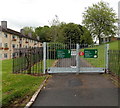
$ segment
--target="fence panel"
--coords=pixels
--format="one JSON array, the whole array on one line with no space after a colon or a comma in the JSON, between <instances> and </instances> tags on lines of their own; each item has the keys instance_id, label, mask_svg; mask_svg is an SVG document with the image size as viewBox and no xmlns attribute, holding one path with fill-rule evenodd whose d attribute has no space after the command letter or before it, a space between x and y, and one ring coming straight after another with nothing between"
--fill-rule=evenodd
<instances>
[{"instance_id":1,"label":"fence panel","mask_svg":"<svg viewBox=\"0 0 120 108\"><path fill-rule=\"evenodd\" d=\"M120 50L109 50L109 64L108 68L110 73L120 76L120 71L119 73L120 69Z\"/></svg>"},{"instance_id":2,"label":"fence panel","mask_svg":"<svg viewBox=\"0 0 120 108\"><path fill-rule=\"evenodd\" d=\"M17 73L30 74L41 74L43 71L43 67L42 69L43 65L42 63L43 61L43 49L42 47L39 47L35 48L18 48L14 49L13 58L13 73Z\"/></svg>"}]
</instances>

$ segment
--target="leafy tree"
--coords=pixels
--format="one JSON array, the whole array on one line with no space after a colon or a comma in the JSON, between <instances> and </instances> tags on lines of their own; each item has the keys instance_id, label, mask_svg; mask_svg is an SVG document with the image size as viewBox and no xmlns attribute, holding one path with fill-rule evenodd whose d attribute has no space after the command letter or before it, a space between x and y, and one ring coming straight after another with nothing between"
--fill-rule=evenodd
<instances>
[{"instance_id":1,"label":"leafy tree","mask_svg":"<svg viewBox=\"0 0 120 108\"><path fill-rule=\"evenodd\" d=\"M93 43L93 40L89 30L88 30L83 26L81 27L82 33L80 41L81 44L89 44L89 45Z\"/></svg>"},{"instance_id":2,"label":"leafy tree","mask_svg":"<svg viewBox=\"0 0 120 108\"><path fill-rule=\"evenodd\" d=\"M51 26L49 34L51 38L51 41L54 42L58 41L58 37L61 37L59 36L60 34L60 23L59 19L57 15L55 15L55 18L50 22L49 22Z\"/></svg>"},{"instance_id":3,"label":"leafy tree","mask_svg":"<svg viewBox=\"0 0 120 108\"><path fill-rule=\"evenodd\" d=\"M36 37L34 30L34 29L35 28L31 27L25 26L27 27L23 27L24 31L25 31L25 35L28 36L28 33L32 33L32 37Z\"/></svg>"},{"instance_id":4,"label":"leafy tree","mask_svg":"<svg viewBox=\"0 0 120 108\"><path fill-rule=\"evenodd\" d=\"M113 9L109 7L109 4L102 1L98 2L97 4L93 4L92 6L87 8L85 12L83 14L83 19L84 17L83 23L88 30L90 30L90 32L93 37L97 37L99 39L99 43L101 43L101 37L103 37L112 36L116 34L116 26L114 25L117 21L116 15L113 10Z\"/></svg>"},{"instance_id":5,"label":"leafy tree","mask_svg":"<svg viewBox=\"0 0 120 108\"><path fill-rule=\"evenodd\" d=\"M82 34L82 33L77 24L71 23L67 24L63 27L63 34L65 38L65 41L63 42L68 43L80 43L80 37Z\"/></svg>"},{"instance_id":6,"label":"leafy tree","mask_svg":"<svg viewBox=\"0 0 120 108\"><path fill-rule=\"evenodd\" d=\"M45 26L43 27L39 27L35 28L35 35L38 36L39 36L41 42L47 42L51 41L51 40L49 36L49 30L50 30L49 26Z\"/></svg>"}]
</instances>

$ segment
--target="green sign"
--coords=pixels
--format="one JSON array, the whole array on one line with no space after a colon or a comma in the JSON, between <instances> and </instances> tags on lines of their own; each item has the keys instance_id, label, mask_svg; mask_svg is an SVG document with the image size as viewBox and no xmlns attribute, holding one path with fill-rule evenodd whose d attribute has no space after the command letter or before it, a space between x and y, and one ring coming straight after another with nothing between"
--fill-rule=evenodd
<instances>
[{"instance_id":1,"label":"green sign","mask_svg":"<svg viewBox=\"0 0 120 108\"><path fill-rule=\"evenodd\" d=\"M57 58L70 58L71 56L71 50L65 49L57 49L56 52Z\"/></svg>"},{"instance_id":2,"label":"green sign","mask_svg":"<svg viewBox=\"0 0 120 108\"><path fill-rule=\"evenodd\" d=\"M84 49L84 58L98 58L98 50L96 49Z\"/></svg>"}]
</instances>

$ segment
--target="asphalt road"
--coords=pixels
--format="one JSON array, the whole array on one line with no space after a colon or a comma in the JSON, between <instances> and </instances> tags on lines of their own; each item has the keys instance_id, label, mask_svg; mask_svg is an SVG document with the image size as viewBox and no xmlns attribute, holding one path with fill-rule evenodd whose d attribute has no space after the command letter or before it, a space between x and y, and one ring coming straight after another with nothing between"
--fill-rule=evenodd
<instances>
[{"instance_id":1,"label":"asphalt road","mask_svg":"<svg viewBox=\"0 0 120 108\"><path fill-rule=\"evenodd\" d=\"M65 67L76 66L76 56L72 56L71 58L67 58L59 59L55 66L56 67ZM91 64L84 59L82 58L80 58L80 67L93 67Z\"/></svg>"},{"instance_id":2,"label":"asphalt road","mask_svg":"<svg viewBox=\"0 0 120 108\"><path fill-rule=\"evenodd\" d=\"M38 96L36 100L33 104L31 108L33 108L36 106L117 106L118 104L118 90L114 85L110 79L106 78L101 74L78 74L80 75L72 74L55 74L50 78L49 78L47 82L46 87L44 87Z\"/></svg>"}]
</instances>

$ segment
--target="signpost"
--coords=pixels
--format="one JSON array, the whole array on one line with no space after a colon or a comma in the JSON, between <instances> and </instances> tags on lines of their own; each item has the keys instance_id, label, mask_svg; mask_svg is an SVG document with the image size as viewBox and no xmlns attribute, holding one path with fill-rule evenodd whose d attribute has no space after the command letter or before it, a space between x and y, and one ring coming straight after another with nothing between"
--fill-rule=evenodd
<instances>
[{"instance_id":1,"label":"signpost","mask_svg":"<svg viewBox=\"0 0 120 108\"><path fill-rule=\"evenodd\" d=\"M65 49L57 49L56 52L57 58L71 58L71 50Z\"/></svg>"},{"instance_id":2,"label":"signpost","mask_svg":"<svg viewBox=\"0 0 120 108\"><path fill-rule=\"evenodd\" d=\"M96 49L84 49L84 58L98 58L98 50Z\"/></svg>"}]
</instances>

